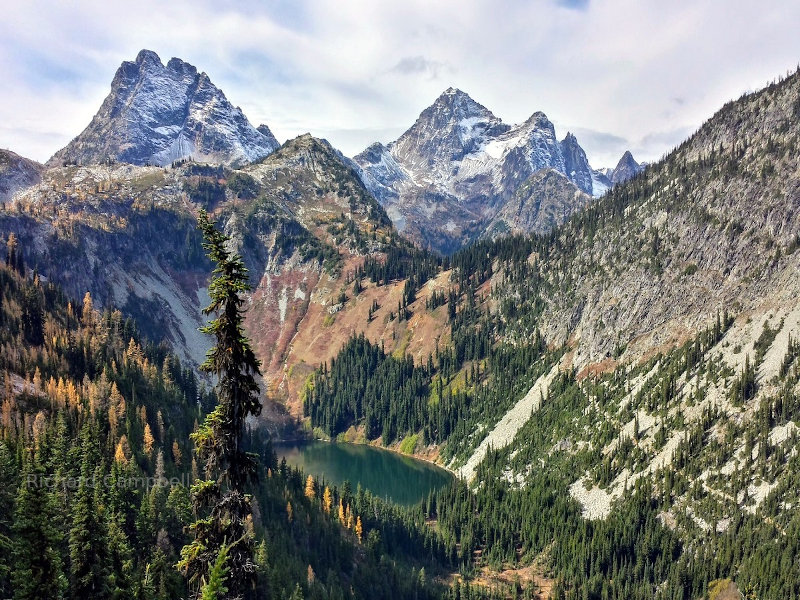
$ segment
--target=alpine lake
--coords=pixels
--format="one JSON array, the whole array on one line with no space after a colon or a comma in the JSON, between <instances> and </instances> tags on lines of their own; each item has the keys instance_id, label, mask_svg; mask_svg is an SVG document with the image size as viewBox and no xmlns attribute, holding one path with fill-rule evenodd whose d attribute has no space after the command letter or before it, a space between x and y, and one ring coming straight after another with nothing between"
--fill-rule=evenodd
<instances>
[{"instance_id":1,"label":"alpine lake","mask_svg":"<svg viewBox=\"0 0 800 600\"><path fill-rule=\"evenodd\" d=\"M354 492L359 485L377 496L405 506L411 506L425 499L431 490L437 490L450 484L455 479L451 473L430 463L382 449L366 445L317 441L275 443L274 448L279 460L284 457L289 466L299 467L308 475L332 485L340 486L348 480Z\"/></svg>"}]
</instances>

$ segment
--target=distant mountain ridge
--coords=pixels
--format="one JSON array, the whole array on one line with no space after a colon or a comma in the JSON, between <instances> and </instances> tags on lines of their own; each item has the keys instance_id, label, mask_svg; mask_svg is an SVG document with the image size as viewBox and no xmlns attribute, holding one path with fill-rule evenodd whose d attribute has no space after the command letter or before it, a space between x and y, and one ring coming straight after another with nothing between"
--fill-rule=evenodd
<instances>
[{"instance_id":1,"label":"distant mountain ridge","mask_svg":"<svg viewBox=\"0 0 800 600\"><path fill-rule=\"evenodd\" d=\"M0 202L6 202L18 191L36 184L41 181L42 174L44 167L38 163L7 150L0 150Z\"/></svg>"},{"instance_id":2,"label":"distant mountain ridge","mask_svg":"<svg viewBox=\"0 0 800 600\"><path fill-rule=\"evenodd\" d=\"M191 158L200 161L237 166L258 160L272 153L279 145L267 126L253 127L239 108L232 105L205 73L199 73L194 66L174 57L164 66L156 52L142 50L133 62L122 62L112 82L110 92L87 128L47 162L48 167L70 164L96 164L112 161L143 165L150 164L162 166L180 159Z\"/></svg>"},{"instance_id":3,"label":"distant mountain ridge","mask_svg":"<svg viewBox=\"0 0 800 600\"><path fill-rule=\"evenodd\" d=\"M417 244L448 255L478 237L513 232L544 232L559 224L595 197L636 173L639 166L628 152L613 171L593 171L582 147L571 132L559 141L553 125L543 112L535 112L523 124L508 125L463 91L448 87L401 137L388 145L374 144L355 157L353 164L368 190L379 200L400 232ZM45 167L115 163L163 166L185 159L237 168L264 158L280 146L267 125L252 126L239 108L234 107L206 75L177 57L164 64L155 52L143 49L133 62L122 62L112 82L110 92L87 128L47 162ZM546 176L541 170L550 170L563 176L563 180ZM520 189L529 195L521 199ZM513 200L514 209L505 207Z\"/></svg>"},{"instance_id":4,"label":"distant mountain ridge","mask_svg":"<svg viewBox=\"0 0 800 600\"><path fill-rule=\"evenodd\" d=\"M564 176L574 193L560 194L561 199L574 195L574 201L562 206L557 219L538 219L535 213L539 203L522 203L535 212L516 222L528 222L530 228L520 231L544 231L561 222L588 201L590 196L599 196L612 185L590 167L586 154L572 132L559 142L553 125L544 113L536 112L523 123L511 127L460 89L448 88L419 117L412 127L389 145L373 144L353 159L362 169L365 184L384 206L398 229L415 242L444 253L450 253L489 230L498 231L495 218L533 175L542 170L552 170ZM524 188L537 197L541 195L534 184ZM533 182L543 182L547 178L539 174Z\"/></svg>"}]
</instances>

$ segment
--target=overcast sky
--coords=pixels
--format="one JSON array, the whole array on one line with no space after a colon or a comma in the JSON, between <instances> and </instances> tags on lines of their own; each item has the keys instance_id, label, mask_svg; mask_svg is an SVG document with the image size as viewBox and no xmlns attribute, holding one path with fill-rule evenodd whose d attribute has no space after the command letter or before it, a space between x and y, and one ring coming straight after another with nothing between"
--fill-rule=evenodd
<instances>
[{"instance_id":1,"label":"overcast sky","mask_svg":"<svg viewBox=\"0 0 800 600\"><path fill-rule=\"evenodd\" d=\"M0 79L4 91L0 109L0 146L43 162L82 130L102 103L118 65L124 60L133 60L142 47L156 51L164 62L176 55L202 70L254 124L267 123L281 142L307 131L329 140L349 156L375 141L390 142L411 125L419 113L449 86L461 88L507 123L518 123L540 109L554 122L559 139L572 130L595 167L613 166L626 148L639 160L655 160L691 133L727 101L794 70L800 60L800 1L684 0L403 0L397 1L239 0L51 2L26 1L4 3L0 25Z\"/></svg>"}]
</instances>

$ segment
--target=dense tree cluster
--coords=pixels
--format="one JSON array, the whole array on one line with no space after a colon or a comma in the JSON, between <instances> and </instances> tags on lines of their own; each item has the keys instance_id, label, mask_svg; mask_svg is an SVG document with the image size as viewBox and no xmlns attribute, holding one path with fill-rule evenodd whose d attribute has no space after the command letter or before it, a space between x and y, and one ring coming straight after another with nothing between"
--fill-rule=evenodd
<instances>
[{"instance_id":1,"label":"dense tree cluster","mask_svg":"<svg viewBox=\"0 0 800 600\"><path fill-rule=\"evenodd\" d=\"M428 386L429 374L425 368L415 367L413 359L408 356L398 359L384 353L381 348L369 342L363 335L351 338L330 366L317 372L306 395L304 409L314 426L322 428L330 437L347 430L353 424L363 424L368 438L382 437L386 443L421 429L428 423Z\"/></svg>"},{"instance_id":2,"label":"dense tree cluster","mask_svg":"<svg viewBox=\"0 0 800 600\"><path fill-rule=\"evenodd\" d=\"M216 397L163 346L152 345L141 337L134 323L116 311L98 312L89 293L81 302L69 301L56 286L2 264L0 268L0 509L0 596L18 599L65 598L163 599L189 596L186 582L176 569L180 548L188 542L187 526L194 520L189 486L204 470L192 453L189 435L216 404ZM433 598L440 594L433 578L451 554L418 514L391 507L361 491L331 490L332 510L304 496L304 474L278 464L269 442L255 431L245 431L241 450L260 455L259 479L253 488L253 562L257 597L329 598L370 597L382 589L384 597ZM340 499L353 517L349 528L337 518ZM225 560L211 566L224 576ZM385 559L388 552L404 559L398 562ZM430 580L418 574L423 567L431 573ZM360 520L361 543L353 529ZM431 549L417 558L417 548Z\"/></svg>"}]
</instances>

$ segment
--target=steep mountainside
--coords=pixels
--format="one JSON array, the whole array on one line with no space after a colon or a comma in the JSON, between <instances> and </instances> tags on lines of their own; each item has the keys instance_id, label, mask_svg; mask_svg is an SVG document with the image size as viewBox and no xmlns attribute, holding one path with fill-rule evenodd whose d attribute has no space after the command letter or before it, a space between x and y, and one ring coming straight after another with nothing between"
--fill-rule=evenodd
<instances>
[{"instance_id":1,"label":"steep mountainside","mask_svg":"<svg viewBox=\"0 0 800 600\"><path fill-rule=\"evenodd\" d=\"M333 357L354 331L366 331L374 341L385 340L386 349L402 347L421 359L433 350L445 327L441 319L389 319L403 298L403 277L392 278L379 288L359 274L368 259L373 262L392 252L394 269L401 273L418 252L397 236L385 212L363 186L351 162L324 141L305 135L291 141L262 161L240 170L184 162L167 168L115 164L47 169L41 183L21 192L0 213L0 230L5 239L13 232L27 264L77 297L90 289L99 307L114 306L138 318L150 339L170 341L183 360L199 365L208 345L197 329L205 320L200 311L205 304L209 266L203 256L195 221L198 208L211 210L244 257L254 287L246 320L273 396L289 400L299 414L297 402L308 374L322 361ZM280 415L268 414L268 419L281 421ZM422 304L430 291L418 294Z\"/></svg>"},{"instance_id":2,"label":"steep mountainside","mask_svg":"<svg viewBox=\"0 0 800 600\"><path fill-rule=\"evenodd\" d=\"M504 123L462 91L450 88L421 113L414 125L397 140L387 146L375 143L354 159L361 166L365 183L384 206L398 229L415 242L445 253L450 253L481 234L526 181L542 169L553 169L564 175L569 182L585 194L593 194L593 175L584 152L572 133L559 143L552 124L542 112L535 113L524 123L512 127ZM534 197L542 193L534 189L541 175L528 182L527 188Z\"/></svg>"},{"instance_id":3,"label":"steep mountainside","mask_svg":"<svg viewBox=\"0 0 800 600\"><path fill-rule=\"evenodd\" d=\"M97 311L89 294L80 303L19 265L13 267L0 262L0 572L0 593L3 598L189 598L196 587L175 568L183 546L194 538L189 526L197 518L190 489L198 480L198 467L190 434L217 402L217 397L164 347L149 343L139 335L135 322L116 311ZM440 573L450 571L456 543L446 541L425 523L421 513L392 506L364 491L326 485L278 462L267 437L255 432L242 441L257 460L249 531L255 537L256 597L384 597L432 600L441 595ZM428 580L416 576L423 567L430 573ZM324 584L314 581L314 572L324 574Z\"/></svg>"},{"instance_id":4,"label":"steep mountainside","mask_svg":"<svg viewBox=\"0 0 800 600\"><path fill-rule=\"evenodd\" d=\"M800 229L800 179L797 175L798 130L796 126L797 76L726 106L672 154L613 191L558 232L549 256L542 261L542 277L558 290L550 298L542 323L551 338L576 344L576 364L584 365L614 353L615 346L628 344L628 352L682 339L713 319L718 310L747 311L772 304L780 306L794 301L797 283L796 256L797 233Z\"/></svg>"},{"instance_id":5,"label":"steep mountainside","mask_svg":"<svg viewBox=\"0 0 800 600\"><path fill-rule=\"evenodd\" d=\"M11 198L17 191L33 185L37 183L41 180L41 175L44 167L37 162L27 159L7 150L0 150L0 202L5 202Z\"/></svg>"},{"instance_id":6,"label":"steep mountainside","mask_svg":"<svg viewBox=\"0 0 800 600\"><path fill-rule=\"evenodd\" d=\"M800 178L798 172L800 73L727 105L671 155L619 187L571 221L534 252L539 266L535 277L495 276L494 297L518 299L509 327L520 337L536 326L552 346L566 345L567 352L558 363L562 372L578 372L578 385L538 380L548 390L535 417L518 419L511 425L500 420L485 438L493 449L510 444L494 461L497 473L518 485L533 484L531 465L542 464L562 474L585 517L597 519L623 512L632 489L645 485L658 500L660 520L687 541L685 561L719 561L720 572L757 591L759 597L783 598L795 593L797 576L778 566L785 536L800 523L795 486L800 469L796 447L800 392L797 361L800 330ZM708 550L699 550L689 542L699 538L708 542ZM731 559L728 548L737 548L743 559ZM541 315L526 323L519 312ZM477 436L466 447L479 449Z\"/></svg>"},{"instance_id":7,"label":"steep mountainside","mask_svg":"<svg viewBox=\"0 0 800 600\"><path fill-rule=\"evenodd\" d=\"M48 161L48 167L72 164L87 165L113 161L142 165L166 165L184 158L230 165L239 165L263 158L278 147L278 143L265 124L255 129L239 109L231 104L205 73L199 73L195 67L174 57L164 66L154 51L142 50L134 62L125 62L119 67L111 85L111 91L86 129Z\"/></svg>"},{"instance_id":8,"label":"steep mountainside","mask_svg":"<svg viewBox=\"0 0 800 600\"><path fill-rule=\"evenodd\" d=\"M510 233L531 233L543 234L548 232L564 222L575 212L581 209L591 200L590 196L577 189L564 175L553 169L542 169L534 174L520 186L492 219L485 231L490 237Z\"/></svg>"},{"instance_id":9,"label":"steep mountainside","mask_svg":"<svg viewBox=\"0 0 800 600\"><path fill-rule=\"evenodd\" d=\"M472 484L472 494L453 491L437 499L429 515L441 530L459 536L462 553L479 555L478 564L521 563L560 574L557 597L698 598L721 589L762 598L785 598L800 594L797 533L800 529L798 429L800 422L800 126L800 71L782 81L728 104L667 158L646 168L546 235L484 239L450 257L449 285L424 308L431 313L446 310L450 338L428 361L410 366L359 341L343 350L329 368L316 371L304 408L313 425L334 436L355 425L384 442L436 449L440 458ZM342 370L360 375L343 381Z\"/></svg>"}]
</instances>

